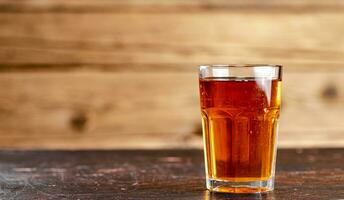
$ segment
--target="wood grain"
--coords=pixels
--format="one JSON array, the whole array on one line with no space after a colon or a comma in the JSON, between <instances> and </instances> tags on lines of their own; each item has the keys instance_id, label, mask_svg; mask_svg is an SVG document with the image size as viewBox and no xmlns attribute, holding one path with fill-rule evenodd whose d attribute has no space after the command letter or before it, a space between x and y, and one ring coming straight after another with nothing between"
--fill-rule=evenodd
<instances>
[{"instance_id":1,"label":"wood grain","mask_svg":"<svg viewBox=\"0 0 344 200\"><path fill-rule=\"evenodd\" d=\"M187 73L171 72L150 73L146 72L96 73L85 72L63 73L0 73L0 122L0 146L4 147L41 148L123 148L190 147L201 147L197 73L196 71ZM315 73L290 73L285 75L283 92L284 96L280 127L280 145L284 147L299 146L339 146L344 145L344 127L341 121L341 116L344 110L344 73ZM329 97L323 94L325 89L334 85L337 92L336 97Z\"/></svg>"},{"instance_id":2,"label":"wood grain","mask_svg":"<svg viewBox=\"0 0 344 200\"><path fill-rule=\"evenodd\" d=\"M190 0L186 1L180 0L175 0L171 1L165 0L136 0L118 1L100 0L96 1L90 0L85 0L81 1L77 0L62 0L58 1L48 0L26 0L22 1L4 0L0 0L0 11L13 13L16 12L57 12L55 13L68 12L78 13L85 12L98 12L102 13L107 12L170 12L214 11L223 10L234 12L232 11L255 10L265 10L275 12L305 12L309 11L314 12L330 12L343 10L343 2L340 0L330 0L326 1L318 0L288 0L281 0L277 2L273 0L263 0L259 1L247 0L236 1L218 0Z\"/></svg>"},{"instance_id":3,"label":"wood grain","mask_svg":"<svg viewBox=\"0 0 344 200\"><path fill-rule=\"evenodd\" d=\"M99 64L122 64L130 65L143 64L147 65L152 64L182 64L186 67L204 63L243 63L281 63L290 68L320 66L334 66L341 69L344 63L343 55L344 51L344 12L303 14L283 13L242 12L238 13L224 12L209 13L201 12L191 14L176 13L158 14L145 13L65 14L0 14L0 64L66 64L90 64L96 67ZM35 22L38 17L40 22ZM322 31L325 26L327 31Z\"/></svg>"},{"instance_id":4,"label":"wood grain","mask_svg":"<svg viewBox=\"0 0 344 200\"><path fill-rule=\"evenodd\" d=\"M199 120L195 121L196 116L198 120L197 74L163 73L143 73L139 74L133 73L111 74L102 73L42 74L1 74L1 94L0 99L1 111L1 146L49 147L83 148L87 142L89 148L104 148L129 146L134 147L158 147L162 145L173 146L178 144L183 138L185 133L192 133L194 126L198 125ZM86 117L87 121L83 128L77 128L73 120ZM49 134L42 135L43 130L49 130ZM135 139L148 137L141 142ZM185 83L185 87L180 86Z\"/></svg>"},{"instance_id":5,"label":"wood grain","mask_svg":"<svg viewBox=\"0 0 344 200\"><path fill-rule=\"evenodd\" d=\"M344 125L340 119L343 112L344 90L344 2L339 0L288 0L277 1L271 0L256 1L198 0L181 1L139 0L120 1L98 0L62 0L58 1L46 0L0 0L0 148L146 148L201 147L199 110L198 106L197 65L209 63L275 63L284 65L283 102L280 131L280 145L284 147L303 146L344 146Z\"/></svg>"},{"instance_id":6,"label":"wood grain","mask_svg":"<svg viewBox=\"0 0 344 200\"><path fill-rule=\"evenodd\" d=\"M266 194L239 195L223 194L211 194L206 191L205 186L203 152L199 150L163 150L147 151L143 150L129 151L0 151L0 169L1 199L104 199L125 200L130 199L137 200L160 199L204 200L241 199L253 200L257 199L270 200L278 199L285 200L292 199L296 200L311 199L317 200L330 199L342 199L344 195L344 169L342 163L344 156L344 149L283 149L278 151L276 177L276 183L274 192Z\"/></svg>"}]
</instances>

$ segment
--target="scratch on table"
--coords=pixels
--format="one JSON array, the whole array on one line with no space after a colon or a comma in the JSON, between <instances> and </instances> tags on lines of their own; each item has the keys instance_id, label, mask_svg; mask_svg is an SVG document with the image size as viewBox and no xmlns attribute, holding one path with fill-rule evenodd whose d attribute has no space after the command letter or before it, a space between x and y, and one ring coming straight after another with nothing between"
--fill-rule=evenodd
<instances>
[{"instance_id":1,"label":"scratch on table","mask_svg":"<svg viewBox=\"0 0 344 200\"><path fill-rule=\"evenodd\" d=\"M290 172L290 175L314 175L318 173L318 172L313 170L311 171L298 171Z\"/></svg>"},{"instance_id":2,"label":"scratch on table","mask_svg":"<svg viewBox=\"0 0 344 200\"><path fill-rule=\"evenodd\" d=\"M167 162L172 162L173 163L180 162L183 160L179 157L164 157L160 159L160 161Z\"/></svg>"},{"instance_id":3,"label":"scratch on table","mask_svg":"<svg viewBox=\"0 0 344 200\"><path fill-rule=\"evenodd\" d=\"M132 186L134 186L138 185L138 181L137 181L133 183Z\"/></svg>"},{"instance_id":4,"label":"scratch on table","mask_svg":"<svg viewBox=\"0 0 344 200\"><path fill-rule=\"evenodd\" d=\"M36 168L13 168L13 171L20 172L33 172L37 170Z\"/></svg>"},{"instance_id":5,"label":"scratch on table","mask_svg":"<svg viewBox=\"0 0 344 200\"><path fill-rule=\"evenodd\" d=\"M64 181L65 179L65 174L67 171L66 169L62 168L47 168L43 169L43 171L48 172L52 174L52 176L58 177L61 181Z\"/></svg>"},{"instance_id":6,"label":"scratch on table","mask_svg":"<svg viewBox=\"0 0 344 200\"><path fill-rule=\"evenodd\" d=\"M101 173L93 173L91 174L90 175L90 176L95 177L100 177L105 175Z\"/></svg>"},{"instance_id":7,"label":"scratch on table","mask_svg":"<svg viewBox=\"0 0 344 200\"><path fill-rule=\"evenodd\" d=\"M122 172L126 170L123 168L104 168L102 169L98 169L97 172L102 173L111 173Z\"/></svg>"},{"instance_id":8,"label":"scratch on table","mask_svg":"<svg viewBox=\"0 0 344 200\"><path fill-rule=\"evenodd\" d=\"M60 168L47 168L43 170L47 172L58 173L65 173L66 171L66 169Z\"/></svg>"}]
</instances>

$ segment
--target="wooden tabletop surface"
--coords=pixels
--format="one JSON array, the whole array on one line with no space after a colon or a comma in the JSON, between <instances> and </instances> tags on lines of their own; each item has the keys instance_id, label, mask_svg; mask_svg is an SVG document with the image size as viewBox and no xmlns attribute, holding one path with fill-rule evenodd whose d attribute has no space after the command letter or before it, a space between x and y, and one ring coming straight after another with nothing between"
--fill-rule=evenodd
<instances>
[{"instance_id":1,"label":"wooden tabletop surface","mask_svg":"<svg viewBox=\"0 0 344 200\"><path fill-rule=\"evenodd\" d=\"M6 150L0 151L0 199L78 199L82 200L89 199L198 199L206 200L229 199L344 199L344 149L283 149L278 152L277 166L276 187L273 193L261 195L237 195L211 194L205 190L204 177L203 152L199 150L125 150L103 151L10 151Z\"/></svg>"}]
</instances>

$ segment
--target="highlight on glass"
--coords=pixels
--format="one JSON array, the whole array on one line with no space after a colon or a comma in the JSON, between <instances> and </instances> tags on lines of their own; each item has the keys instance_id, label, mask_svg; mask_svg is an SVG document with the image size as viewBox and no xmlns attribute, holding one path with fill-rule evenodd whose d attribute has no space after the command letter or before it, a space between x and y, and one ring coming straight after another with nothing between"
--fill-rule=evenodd
<instances>
[{"instance_id":1,"label":"highlight on glass","mask_svg":"<svg viewBox=\"0 0 344 200\"><path fill-rule=\"evenodd\" d=\"M239 193L256 193L272 191L274 187L275 164L277 144L278 120L280 111L281 99L282 66L278 65L214 65L200 66L199 71L199 83L205 159L206 177L206 185L209 190L216 192Z\"/></svg>"}]
</instances>

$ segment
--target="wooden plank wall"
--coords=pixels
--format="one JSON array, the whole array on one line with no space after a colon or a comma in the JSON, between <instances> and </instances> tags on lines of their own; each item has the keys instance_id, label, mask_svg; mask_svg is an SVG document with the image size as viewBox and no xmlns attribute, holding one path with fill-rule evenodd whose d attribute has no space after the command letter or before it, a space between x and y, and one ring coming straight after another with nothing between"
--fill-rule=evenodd
<instances>
[{"instance_id":1,"label":"wooden plank wall","mask_svg":"<svg viewBox=\"0 0 344 200\"><path fill-rule=\"evenodd\" d=\"M131 0L126 1L94 0L14 0L0 0L0 148L148 148L201 147L199 103L198 98L197 65L207 63L275 63L284 65L283 90L283 108L280 123L279 143L281 147L313 146L324 147L344 146L344 125L342 118L344 111L344 2L340 0L283 0L241 1L229 0Z\"/></svg>"}]
</instances>

